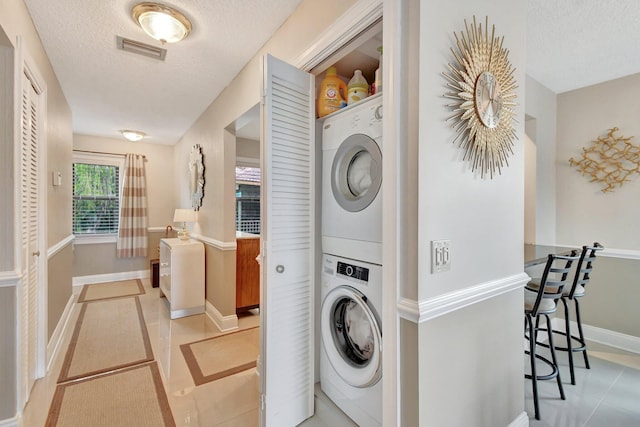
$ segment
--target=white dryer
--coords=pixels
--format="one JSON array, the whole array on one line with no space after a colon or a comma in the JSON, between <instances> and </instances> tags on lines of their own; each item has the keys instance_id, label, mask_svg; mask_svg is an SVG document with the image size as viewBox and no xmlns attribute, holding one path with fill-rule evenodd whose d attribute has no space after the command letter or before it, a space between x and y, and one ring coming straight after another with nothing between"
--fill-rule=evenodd
<instances>
[{"instance_id":1,"label":"white dryer","mask_svg":"<svg viewBox=\"0 0 640 427\"><path fill-rule=\"evenodd\" d=\"M322 348L320 356L320 371L321 389L339 408L360 426L372 427L381 426L382 414L382 343L381 326L382 266L324 254L323 259L321 296L322 300L320 327Z\"/></svg>"},{"instance_id":2,"label":"white dryer","mask_svg":"<svg viewBox=\"0 0 640 427\"><path fill-rule=\"evenodd\" d=\"M361 101L345 110L337 112L325 119L322 126L323 169L322 174L322 252L361 260L382 265L382 196L381 192L382 172L382 96L378 94Z\"/></svg>"}]
</instances>

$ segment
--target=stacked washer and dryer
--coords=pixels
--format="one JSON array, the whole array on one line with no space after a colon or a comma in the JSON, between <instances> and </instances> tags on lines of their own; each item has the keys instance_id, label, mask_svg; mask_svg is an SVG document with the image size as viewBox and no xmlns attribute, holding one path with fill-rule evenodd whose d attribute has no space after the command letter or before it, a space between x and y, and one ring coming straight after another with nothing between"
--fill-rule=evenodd
<instances>
[{"instance_id":1,"label":"stacked washer and dryer","mask_svg":"<svg viewBox=\"0 0 640 427\"><path fill-rule=\"evenodd\" d=\"M322 243L323 259L321 283L321 337L320 368L321 390L359 426L380 426L382 417L382 337L381 333L382 285L382 97L379 93L326 118L322 124Z\"/></svg>"}]
</instances>

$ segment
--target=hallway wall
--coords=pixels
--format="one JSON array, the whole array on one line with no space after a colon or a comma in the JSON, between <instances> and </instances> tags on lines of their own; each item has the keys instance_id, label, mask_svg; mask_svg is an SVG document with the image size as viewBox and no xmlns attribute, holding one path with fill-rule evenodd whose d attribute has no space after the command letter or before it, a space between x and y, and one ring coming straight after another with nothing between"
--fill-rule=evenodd
<instances>
[{"instance_id":1,"label":"hallway wall","mask_svg":"<svg viewBox=\"0 0 640 427\"><path fill-rule=\"evenodd\" d=\"M47 167L46 176L51 176L52 170L69 170L71 162L72 132L71 111L27 10L22 0L3 0L0 4L0 28L6 35L6 40L0 40L0 44L13 48L17 47L17 38L20 37L25 51L33 61L46 86L47 105L46 132L47 155L46 162ZM63 185L58 187L48 185L50 181L45 182L47 194L46 227L47 231L45 246L50 249L68 240L71 233L71 187L69 179L63 179ZM19 410L15 383L0 381L0 421L13 418ZM16 360L12 351L15 347L15 335L0 332L0 348L4 349L0 365L0 378L6 377L9 371L13 376L17 370ZM56 268L71 270L70 259L66 257L49 259L47 269ZM64 295L71 291L71 280L58 283L53 287L51 296L55 298L54 292L59 288ZM4 288L0 296L0 307L9 304L5 298L15 294ZM12 181L2 181L3 192L14 193L14 187ZM10 318L2 322L3 328L16 328L16 320ZM54 317L49 319L49 323L57 323L58 319ZM15 276L18 272L12 268L8 273ZM12 204L3 206L6 209L14 209ZM14 314L19 316L20 310L15 307ZM11 301L15 306L15 297ZM13 234L12 226L9 234ZM8 238L9 243L14 239ZM7 265L4 261L0 265Z\"/></svg>"}]
</instances>

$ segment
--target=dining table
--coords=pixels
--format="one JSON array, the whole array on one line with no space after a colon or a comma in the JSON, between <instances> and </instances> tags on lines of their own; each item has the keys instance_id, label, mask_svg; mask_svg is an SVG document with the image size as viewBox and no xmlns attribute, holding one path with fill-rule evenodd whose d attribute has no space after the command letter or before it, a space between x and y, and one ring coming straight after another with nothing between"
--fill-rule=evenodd
<instances>
[{"instance_id":1,"label":"dining table","mask_svg":"<svg viewBox=\"0 0 640 427\"><path fill-rule=\"evenodd\" d=\"M569 255L572 250L580 250L578 248L531 244L524 243L524 267L526 268L541 264L546 262L549 254L564 255Z\"/></svg>"}]
</instances>

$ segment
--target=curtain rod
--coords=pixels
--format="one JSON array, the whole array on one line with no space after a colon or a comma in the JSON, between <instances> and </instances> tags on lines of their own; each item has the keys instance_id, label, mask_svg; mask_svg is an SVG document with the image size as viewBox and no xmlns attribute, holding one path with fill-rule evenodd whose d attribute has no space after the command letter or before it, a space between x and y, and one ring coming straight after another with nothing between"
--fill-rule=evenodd
<instances>
[{"instance_id":1,"label":"curtain rod","mask_svg":"<svg viewBox=\"0 0 640 427\"><path fill-rule=\"evenodd\" d=\"M108 155L119 156L123 157L127 154L117 153L101 152L97 151L81 150L73 149L74 152L88 153L93 154L99 154ZM146 156L141 154L137 154L140 155L146 160ZM136 154L138 153L133 153Z\"/></svg>"}]
</instances>

